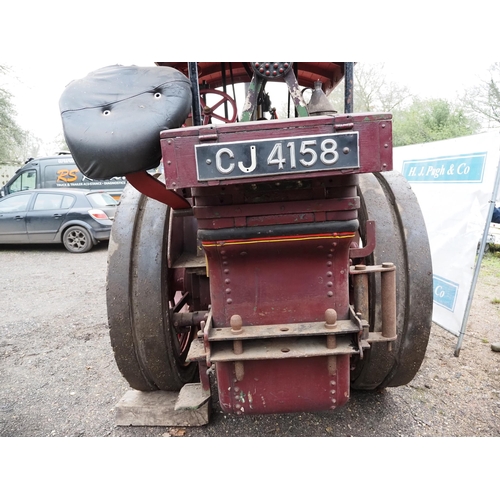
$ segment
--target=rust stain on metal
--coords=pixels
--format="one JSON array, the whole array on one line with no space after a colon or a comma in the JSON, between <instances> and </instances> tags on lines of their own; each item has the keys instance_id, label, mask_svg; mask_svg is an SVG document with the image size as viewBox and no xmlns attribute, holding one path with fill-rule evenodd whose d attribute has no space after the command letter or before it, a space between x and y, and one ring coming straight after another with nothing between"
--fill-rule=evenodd
<instances>
[{"instance_id":1,"label":"rust stain on metal","mask_svg":"<svg viewBox=\"0 0 500 500\"><path fill-rule=\"evenodd\" d=\"M385 272L381 274L381 295L382 317L382 324L383 336L387 338L391 338L395 337L397 332L396 317L396 279L395 266L391 263L383 263L382 268L391 272Z\"/></svg>"}]
</instances>

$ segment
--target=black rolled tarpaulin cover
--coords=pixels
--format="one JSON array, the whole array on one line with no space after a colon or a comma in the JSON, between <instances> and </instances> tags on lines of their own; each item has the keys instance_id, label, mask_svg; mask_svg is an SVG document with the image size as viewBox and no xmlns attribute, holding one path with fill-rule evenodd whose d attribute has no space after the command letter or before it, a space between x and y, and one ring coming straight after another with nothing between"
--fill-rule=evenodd
<instances>
[{"instance_id":1,"label":"black rolled tarpaulin cover","mask_svg":"<svg viewBox=\"0 0 500 500\"><path fill-rule=\"evenodd\" d=\"M115 65L102 68L72 82L65 88L59 103L65 138L76 164L83 174L89 178L103 180L135 172L157 168L161 160L160 134L162 130L180 127L188 116L191 108L192 96L190 81L181 72L169 67L144 67Z\"/></svg>"}]
</instances>

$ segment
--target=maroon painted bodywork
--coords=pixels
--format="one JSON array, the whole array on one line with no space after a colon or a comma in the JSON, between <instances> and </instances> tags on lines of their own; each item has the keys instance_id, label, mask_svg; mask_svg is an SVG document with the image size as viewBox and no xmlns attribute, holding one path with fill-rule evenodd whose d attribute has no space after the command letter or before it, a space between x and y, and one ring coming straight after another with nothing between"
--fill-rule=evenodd
<instances>
[{"instance_id":1,"label":"maroon painted bodywork","mask_svg":"<svg viewBox=\"0 0 500 500\"><path fill-rule=\"evenodd\" d=\"M216 330L230 327L232 317L241 316L243 332L246 327L325 322L325 311L335 309L339 321L352 317L349 293L349 249L357 232L359 200L357 194L358 174L392 170L391 115L364 114L320 117L277 121L263 121L185 128L161 132L161 140L166 187L191 200L199 231L198 236L205 253L209 278L212 319L205 340L215 348L218 343L213 335ZM231 351L212 360L206 351L198 361L215 362L220 404L225 411L244 413L267 413L326 410L344 405L349 397L350 354L362 355L358 342L362 332L320 332L315 340L326 346L315 350L301 349L301 342L310 342L299 334L285 338L284 348L271 348L272 336L261 338L253 351L252 340L245 338ZM317 136L351 130L359 134L359 166L353 168L270 175L264 177L246 176L206 181L198 181L195 148L199 144L224 144L277 138ZM327 338L337 334L347 345L327 352Z\"/></svg>"},{"instance_id":2,"label":"maroon painted bodywork","mask_svg":"<svg viewBox=\"0 0 500 500\"><path fill-rule=\"evenodd\" d=\"M256 179L251 176L243 178L201 182L197 180L196 169L195 144L224 143L299 136L304 137L346 131L359 131L359 142L360 168L322 172L311 172L307 178L324 177L330 175L344 175L348 173L366 173L392 170L392 129L391 114L354 114L345 115L314 117L299 119L276 120L189 127L163 131L160 136L167 189L191 188L212 185L226 185L256 182ZM286 180L302 180L304 174L287 174ZM283 176L266 177L265 181L284 181Z\"/></svg>"},{"instance_id":3,"label":"maroon painted bodywork","mask_svg":"<svg viewBox=\"0 0 500 500\"><path fill-rule=\"evenodd\" d=\"M300 411L320 411L339 408L348 402L350 393L349 376L349 355L334 356L335 369L329 369L328 364L333 362L329 357L320 357L265 361L245 361L245 378L241 381L235 380L234 363L217 363L216 373L219 386L219 399L222 409L227 412L250 414L271 413L284 413Z\"/></svg>"}]
</instances>

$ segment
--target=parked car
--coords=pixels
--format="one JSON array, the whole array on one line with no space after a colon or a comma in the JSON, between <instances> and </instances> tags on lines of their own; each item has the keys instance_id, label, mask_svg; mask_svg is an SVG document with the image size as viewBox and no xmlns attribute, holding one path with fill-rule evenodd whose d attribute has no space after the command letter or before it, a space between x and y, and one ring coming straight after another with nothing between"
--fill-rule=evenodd
<instances>
[{"instance_id":1,"label":"parked car","mask_svg":"<svg viewBox=\"0 0 500 500\"><path fill-rule=\"evenodd\" d=\"M68 251L76 253L83 253L88 251L100 241L109 240L112 225L118 203L111 195L104 191L56 188L58 189L33 189L12 194L0 199L0 244L47 243L62 243Z\"/></svg>"},{"instance_id":2,"label":"parked car","mask_svg":"<svg viewBox=\"0 0 500 500\"><path fill-rule=\"evenodd\" d=\"M492 251L500 249L500 223L491 223L490 225L488 234L486 242L485 251L486 252Z\"/></svg>"}]
</instances>

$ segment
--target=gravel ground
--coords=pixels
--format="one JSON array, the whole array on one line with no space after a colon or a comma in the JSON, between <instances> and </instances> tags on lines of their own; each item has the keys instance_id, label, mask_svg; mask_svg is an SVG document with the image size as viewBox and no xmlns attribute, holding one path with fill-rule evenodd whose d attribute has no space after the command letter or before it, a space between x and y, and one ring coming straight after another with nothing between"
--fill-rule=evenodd
<instances>
[{"instance_id":1,"label":"gravel ground","mask_svg":"<svg viewBox=\"0 0 500 500\"><path fill-rule=\"evenodd\" d=\"M482 271L475 295L467 332L458 358L453 355L457 339L446 331L434 325L423 367L408 386L387 389L380 393L355 392L346 406L334 412L239 417L223 414L214 403L210 425L198 428L119 427L114 424L114 406L129 388L116 367L108 336L105 296L107 245L100 245L88 254L74 255L58 246L20 246L0 248L1 287L0 306L3 319L0 331L0 436L86 436L167 436L365 436L484 436L495 437L500 435L500 353L491 352L489 341L500 341L500 306L495 299L500 298L499 279Z\"/></svg>"}]
</instances>

